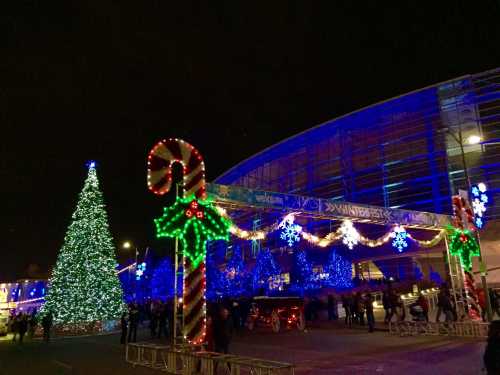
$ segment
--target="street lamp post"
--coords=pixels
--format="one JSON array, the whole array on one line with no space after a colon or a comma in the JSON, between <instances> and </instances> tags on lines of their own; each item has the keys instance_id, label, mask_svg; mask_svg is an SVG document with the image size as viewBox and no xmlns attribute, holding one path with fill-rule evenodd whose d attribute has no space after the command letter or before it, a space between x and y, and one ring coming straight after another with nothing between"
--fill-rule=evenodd
<instances>
[{"instance_id":1,"label":"street lamp post","mask_svg":"<svg viewBox=\"0 0 500 375\"><path fill-rule=\"evenodd\" d=\"M137 273L138 255L138 250L137 246L133 246L130 241L126 241L122 243L122 248L127 250L133 248L134 248L135 254L134 273L135 274ZM135 283L134 300L137 296L137 283ZM130 270L129 272L129 285L130 283Z\"/></svg>"},{"instance_id":2,"label":"street lamp post","mask_svg":"<svg viewBox=\"0 0 500 375\"><path fill-rule=\"evenodd\" d=\"M486 270L486 266L483 262L480 240L479 232L475 231L479 247L480 274L482 286L485 296L488 322L493 320L493 316L490 298L485 273L482 271L483 265ZM468 171L466 159L465 155L463 134L461 125L460 124L458 133L458 137L447 127L447 131L459 145L461 154L462 164L464 171L464 176L466 183L467 188L467 192L469 195L471 188L471 183ZM473 145L481 143L481 138L476 135L472 135L467 138L469 145Z\"/></svg>"}]
</instances>

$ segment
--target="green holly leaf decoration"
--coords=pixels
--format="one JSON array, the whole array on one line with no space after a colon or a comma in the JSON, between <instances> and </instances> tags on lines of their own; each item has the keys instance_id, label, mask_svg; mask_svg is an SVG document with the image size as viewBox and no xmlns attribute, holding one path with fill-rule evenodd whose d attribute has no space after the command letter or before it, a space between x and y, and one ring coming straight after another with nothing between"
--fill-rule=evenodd
<instances>
[{"instance_id":1,"label":"green holly leaf decoration","mask_svg":"<svg viewBox=\"0 0 500 375\"><path fill-rule=\"evenodd\" d=\"M471 231L452 228L449 235L450 241L449 246L450 254L455 256L459 256L460 261L462 266L464 270L470 272L472 267L472 257L480 255L480 251L479 246L477 241L474 237Z\"/></svg>"},{"instance_id":2,"label":"green holly leaf decoration","mask_svg":"<svg viewBox=\"0 0 500 375\"><path fill-rule=\"evenodd\" d=\"M164 209L164 213L162 217L155 219L157 237L161 237L178 238L182 243L184 256L190 259L195 269L204 259L206 255L206 242L212 240L229 240L229 229L231 225L230 220L223 217L219 214L212 201L208 199L203 200L199 200L193 196L186 198L177 198L175 203L171 206Z\"/></svg>"}]
</instances>

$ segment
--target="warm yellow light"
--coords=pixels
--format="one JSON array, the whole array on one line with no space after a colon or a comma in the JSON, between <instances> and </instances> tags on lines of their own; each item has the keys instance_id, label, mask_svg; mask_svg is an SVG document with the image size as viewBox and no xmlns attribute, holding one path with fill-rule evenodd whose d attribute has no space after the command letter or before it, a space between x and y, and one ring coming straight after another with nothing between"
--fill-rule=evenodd
<instances>
[{"instance_id":1,"label":"warm yellow light","mask_svg":"<svg viewBox=\"0 0 500 375\"><path fill-rule=\"evenodd\" d=\"M477 144L481 142L481 138L477 135L472 135L467 138L467 140L468 144L473 145Z\"/></svg>"},{"instance_id":2,"label":"warm yellow light","mask_svg":"<svg viewBox=\"0 0 500 375\"><path fill-rule=\"evenodd\" d=\"M129 241L125 241L124 243L123 241L122 248L125 249L130 249L132 245L131 244Z\"/></svg>"}]
</instances>

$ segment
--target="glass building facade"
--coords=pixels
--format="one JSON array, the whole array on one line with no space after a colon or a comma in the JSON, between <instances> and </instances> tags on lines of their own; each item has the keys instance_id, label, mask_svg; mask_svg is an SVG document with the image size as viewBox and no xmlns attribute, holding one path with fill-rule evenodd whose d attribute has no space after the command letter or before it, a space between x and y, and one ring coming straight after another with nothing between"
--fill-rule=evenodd
<instances>
[{"instance_id":1,"label":"glass building facade","mask_svg":"<svg viewBox=\"0 0 500 375\"><path fill-rule=\"evenodd\" d=\"M215 183L244 186L248 188L289 193L396 208L402 208L439 213L451 214L451 198L458 190L467 188L466 176L473 183L485 182L494 201L487 213L488 220L500 218L500 68L486 72L465 76L402 95L331 120L287 139L262 151L237 165L216 179ZM480 142L472 145L470 136L480 136Z\"/></svg>"}]
</instances>

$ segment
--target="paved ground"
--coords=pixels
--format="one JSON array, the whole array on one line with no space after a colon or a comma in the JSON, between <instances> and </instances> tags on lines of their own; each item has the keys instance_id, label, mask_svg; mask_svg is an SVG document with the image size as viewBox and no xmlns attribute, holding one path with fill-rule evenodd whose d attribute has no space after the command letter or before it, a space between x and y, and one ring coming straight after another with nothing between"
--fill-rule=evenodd
<instances>
[{"instance_id":1,"label":"paved ground","mask_svg":"<svg viewBox=\"0 0 500 375\"><path fill-rule=\"evenodd\" d=\"M481 359L484 346L482 341L421 337L392 337L381 331L371 334L359 329L348 330L340 326L323 325L304 332L292 331L275 334L264 330L235 337L231 349L233 353L295 363L298 375L351 374L411 374L476 375L481 373ZM28 342L21 346L8 341L0 341L0 375L22 375L26 374L49 375L102 375L155 374L151 370L143 368L133 368L124 362L124 348L116 342L120 339L117 335L61 339L57 339L47 345L39 341ZM146 339L145 331L142 338Z\"/></svg>"},{"instance_id":2,"label":"paved ground","mask_svg":"<svg viewBox=\"0 0 500 375\"><path fill-rule=\"evenodd\" d=\"M484 344L481 340L464 340L430 337L399 337L389 336L387 332L380 331L370 334L364 330L326 327L318 328L303 333L292 331L278 335L262 332L249 341L235 340L232 350L237 353L264 358L289 362L297 364L297 375L350 374L411 374L476 375L481 373Z\"/></svg>"}]
</instances>

